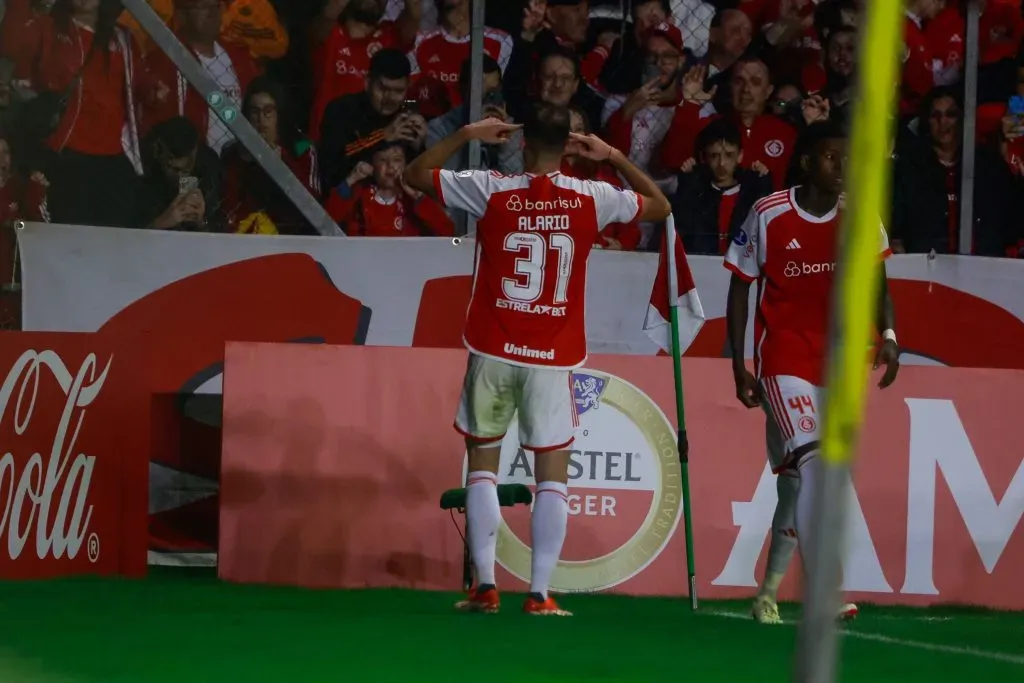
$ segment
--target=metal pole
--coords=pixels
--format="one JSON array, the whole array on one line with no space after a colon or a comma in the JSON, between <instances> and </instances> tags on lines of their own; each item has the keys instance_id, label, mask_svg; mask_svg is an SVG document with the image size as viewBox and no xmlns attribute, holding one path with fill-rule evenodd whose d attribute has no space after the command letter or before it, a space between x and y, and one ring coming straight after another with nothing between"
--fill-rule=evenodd
<instances>
[{"instance_id":1,"label":"metal pole","mask_svg":"<svg viewBox=\"0 0 1024 683\"><path fill-rule=\"evenodd\" d=\"M959 203L960 211L960 229L959 250L960 254L971 254L973 244L973 213L975 176L976 120L979 47L979 28L980 6L978 0L972 0L968 3L966 17L966 47L964 66L964 80L962 160L961 164L962 174Z\"/></svg>"},{"instance_id":2,"label":"metal pole","mask_svg":"<svg viewBox=\"0 0 1024 683\"><path fill-rule=\"evenodd\" d=\"M180 41L145 0L122 0L123 4L163 52L171 59L182 75L203 97L212 111L216 114L288 197L316 231L325 236L344 236L341 230L284 163L276 152L272 150L217 86L192 54Z\"/></svg>"},{"instance_id":3,"label":"metal pole","mask_svg":"<svg viewBox=\"0 0 1024 683\"><path fill-rule=\"evenodd\" d=\"M471 79L469 93L469 121L474 122L480 120L482 113L483 83L484 36L485 20L485 0L472 0L471 33L470 47L471 73ZM472 140L468 148L468 168L477 170L481 165L481 146L479 140Z\"/></svg>"},{"instance_id":4,"label":"metal pole","mask_svg":"<svg viewBox=\"0 0 1024 683\"><path fill-rule=\"evenodd\" d=\"M482 116L483 82L484 39L485 17L485 0L471 0L471 35L470 46L471 74L468 105L469 121L474 122L480 120ZM482 150L480 141L472 139L467 150L467 169L477 169L481 168ZM460 215L464 219L465 234L470 237L475 234L476 218L464 213Z\"/></svg>"}]
</instances>

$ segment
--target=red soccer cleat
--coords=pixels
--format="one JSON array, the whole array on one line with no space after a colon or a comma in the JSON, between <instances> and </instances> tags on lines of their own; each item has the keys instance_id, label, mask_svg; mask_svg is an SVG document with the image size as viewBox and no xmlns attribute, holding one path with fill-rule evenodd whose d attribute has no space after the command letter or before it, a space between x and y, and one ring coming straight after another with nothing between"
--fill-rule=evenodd
<instances>
[{"instance_id":1,"label":"red soccer cleat","mask_svg":"<svg viewBox=\"0 0 1024 683\"><path fill-rule=\"evenodd\" d=\"M526 598L523 607L523 611L528 614L547 616L572 616L572 613L559 607L556 601L550 596L545 600L542 601L531 595Z\"/></svg>"},{"instance_id":2,"label":"red soccer cleat","mask_svg":"<svg viewBox=\"0 0 1024 683\"><path fill-rule=\"evenodd\" d=\"M460 601L455 604L456 609L465 612L493 614L498 612L500 608L500 600L498 592L492 585L481 592L478 588L472 589L465 600Z\"/></svg>"}]
</instances>

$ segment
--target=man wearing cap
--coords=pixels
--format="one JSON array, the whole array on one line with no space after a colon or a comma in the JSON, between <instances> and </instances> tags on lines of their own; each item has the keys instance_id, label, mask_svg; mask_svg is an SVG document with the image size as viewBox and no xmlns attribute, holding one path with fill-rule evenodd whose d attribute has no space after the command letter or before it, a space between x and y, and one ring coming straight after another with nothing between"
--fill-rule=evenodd
<instances>
[{"instance_id":1,"label":"man wearing cap","mask_svg":"<svg viewBox=\"0 0 1024 683\"><path fill-rule=\"evenodd\" d=\"M680 77L686 65L682 34L678 28L665 21L648 29L642 39L644 62L643 85L629 95L615 95L607 100L602 120L606 128L607 141L629 158L632 163L649 174L656 165L658 151L669 130L675 110L682 98ZM655 180L665 194L675 193L676 173L670 173L660 179L655 176ZM649 226L641 226L645 245L651 231Z\"/></svg>"}]
</instances>

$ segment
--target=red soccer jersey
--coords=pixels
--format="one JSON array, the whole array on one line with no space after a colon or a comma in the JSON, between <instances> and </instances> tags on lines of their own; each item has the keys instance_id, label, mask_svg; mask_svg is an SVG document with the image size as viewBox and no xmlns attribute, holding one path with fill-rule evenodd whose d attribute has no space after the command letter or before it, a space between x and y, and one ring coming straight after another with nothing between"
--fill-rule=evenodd
<instances>
[{"instance_id":1,"label":"red soccer jersey","mask_svg":"<svg viewBox=\"0 0 1024 683\"><path fill-rule=\"evenodd\" d=\"M365 81L373 55L382 48L402 48L394 23L385 21L381 23L375 32L363 38L355 39L348 36L339 24L333 28L326 42L315 50L313 56L313 70L315 89L315 96L311 114L310 132L318 137L321 118L328 104L333 100L344 95L361 92L367 87Z\"/></svg>"},{"instance_id":2,"label":"red soccer jersey","mask_svg":"<svg viewBox=\"0 0 1024 683\"><path fill-rule=\"evenodd\" d=\"M755 371L758 378L782 375L797 376L817 386L822 385L827 342L827 330L841 213L838 206L825 216L817 217L802 210L795 201L796 188L772 194L756 203L749 214L740 232L731 243L725 257L725 266L744 280L758 282L754 334ZM886 231L881 227L880 250L884 258L890 254Z\"/></svg>"},{"instance_id":3,"label":"red soccer jersey","mask_svg":"<svg viewBox=\"0 0 1024 683\"><path fill-rule=\"evenodd\" d=\"M570 369L581 366L586 359L585 310L586 272L587 259L599 231L610 223L628 223L638 216L643 200L634 192L617 189L605 183L567 177L561 174L504 176L494 172L436 170L434 180L436 194L447 207L464 210L477 217L476 264L473 290L464 332L464 344L473 353L519 366Z\"/></svg>"},{"instance_id":4,"label":"red soccer jersey","mask_svg":"<svg viewBox=\"0 0 1024 683\"><path fill-rule=\"evenodd\" d=\"M453 36L441 28L430 31L423 31L418 34L416 44L411 54L412 70L414 75L422 73L440 81L446 86L452 106L461 105L462 97L459 85L459 78L463 64L470 56L470 35L461 38ZM513 42L511 36L503 31L487 27L484 31L484 52L497 61L503 73L512 54Z\"/></svg>"}]
</instances>

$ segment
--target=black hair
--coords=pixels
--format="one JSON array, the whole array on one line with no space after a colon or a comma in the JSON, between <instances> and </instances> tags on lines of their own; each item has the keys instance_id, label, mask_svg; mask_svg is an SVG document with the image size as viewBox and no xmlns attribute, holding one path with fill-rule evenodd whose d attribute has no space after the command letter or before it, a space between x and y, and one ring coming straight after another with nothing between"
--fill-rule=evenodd
<instances>
[{"instance_id":1,"label":"black hair","mask_svg":"<svg viewBox=\"0 0 1024 683\"><path fill-rule=\"evenodd\" d=\"M277 125L278 143L283 148L294 154L296 144L299 140L300 134L290 104L290 100L283 85L272 77L265 75L261 75L253 79L246 90L242 106L242 113L247 116L253 99L256 95L263 94L269 95L274 101L277 111Z\"/></svg>"},{"instance_id":2,"label":"black hair","mask_svg":"<svg viewBox=\"0 0 1024 683\"><path fill-rule=\"evenodd\" d=\"M559 46L550 49L542 53L537 63L537 73L539 74L541 67L548 59L557 58L563 59L569 61L573 67L575 77L578 79L581 73L581 64L579 56L572 50Z\"/></svg>"},{"instance_id":3,"label":"black hair","mask_svg":"<svg viewBox=\"0 0 1024 683\"><path fill-rule=\"evenodd\" d=\"M95 31L89 50L85 57L86 62L97 53L102 53L105 62L108 67L111 53L107 48L114 38L117 25L117 20L123 9L121 0L100 0ZM73 0L57 0L49 13L55 26L61 34L70 35L72 28Z\"/></svg>"},{"instance_id":4,"label":"black hair","mask_svg":"<svg viewBox=\"0 0 1024 683\"><path fill-rule=\"evenodd\" d=\"M834 33L853 28L844 25L842 19L842 11L847 10L857 12L857 6L855 0L831 0L833 1L820 3L814 11L814 26L822 39L826 39Z\"/></svg>"},{"instance_id":5,"label":"black hair","mask_svg":"<svg viewBox=\"0 0 1024 683\"><path fill-rule=\"evenodd\" d=\"M951 86L937 86L932 89L922 98L918 111L919 122L917 132L919 138L924 141L931 142L930 128L927 123L931 116L931 109L938 100L946 98L952 99L961 113L958 124L962 126L963 120L962 114L963 110L963 97L961 89Z\"/></svg>"},{"instance_id":6,"label":"black hair","mask_svg":"<svg viewBox=\"0 0 1024 683\"><path fill-rule=\"evenodd\" d=\"M407 55L398 49L390 48L383 48L376 52L371 59L368 74L369 80L376 81L381 79L398 80L410 78L411 68Z\"/></svg>"},{"instance_id":7,"label":"black hair","mask_svg":"<svg viewBox=\"0 0 1024 683\"><path fill-rule=\"evenodd\" d=\"M571 121L568 107L539 102L530 112L523 125L523 135L526 143L544 152L553 152L561 154L569 138Z\"/></svg>"},{"instance_id":8,"label":"black hair","mask_svg":"<svg viewBox=\"0 0 1024 683\"><path fill-rule=\"evenodd\" d=\"M755 53L748 50L749 51L742 55L734 62L733 69L734 74L740 65L747 64L760 64L764 69L767 75L769 84L775 85L771 70L766 61Z\"/></svg>"},{"instance_id":9,"label":"black hair","mask_svg":"<svg viewBox=\"0 0 1024 683\"><path fill-rule=\"evenodd\" d=\"M472 74L472 59L466 59L461 65L459 77L459 85L463 88L468 88ZM485 75L497 72L501 74L501 68L497 61L489 55L485 54L483 57L483 68L482 73Z\"/></svg>"},{"instance_id":10,"label":"black hair","mask_svg":"<svg viewBox=\"0 0 1024 683\"><path fill-rule=\"evenodd\" d=\"M654 2L658 2L663 10L667 14L671 14L671 9L668 0L633 0L630 4L630 13L633 18L636 19L637 10L644 5Z\"/></svg>"},{"instance_id":11,"label":"black hair","mask_svg":"<svg viewBox=\"0 0 1024 683\"><path fill-rule=\"evenodd\" d=\"M848 131L846 126L831 119L823 120L808 125L800 136L797 143L796 157L809 156L814 154L820 144L826 140L848 138Z\"/></svg>"},{"instance_id":12,"label":"black hair","mask_svg":"<svg viewBox=\"0 0 1024 683\"><path fill-rule=\"evenodd\" d=\"M141 144L141 150L143 165L147 174L157 172L163 162L184 158L197 150L200 144L200 136L194 125L186 117L174 117L154 125L146 135Z\"/></svg>"},{"instance_id":13,"label":"black hair","mask_svg":"<svg viewBox=\"0 0 1024 683\"><path fill-rule=\"evenodd\" d=\"M857 36L857 30L849 26L841 25L831 28L833 29L827 31L824 38L823 45L826 50L830 47L832 42L836 36L847 34Z\"/></svg>"},{"instance_id":14,"label":"black hair","mask_svg":"<svg viewBox=\"0 0 1024 683\"><path fill-rule=\"evenodd\" d=\"M589 116L583 107L572 103L570 103L567 108L571 114L575 114L580 117L583 123L585 132L588 134L593 133L593 127Z\"/></svg>"},{"instance_id":15,"label":"black hair","mask_svg":"<svg viewBox=\"0 0 1024 683\"><path fill-rule=\"evenodd\" d=\"M705 150L712 145L722 142L742 150L742 136L738 128L730 120L719 118L712 121L701 130L695 141L695 156L699 159Z\"/></svg>"}]
</instances>

